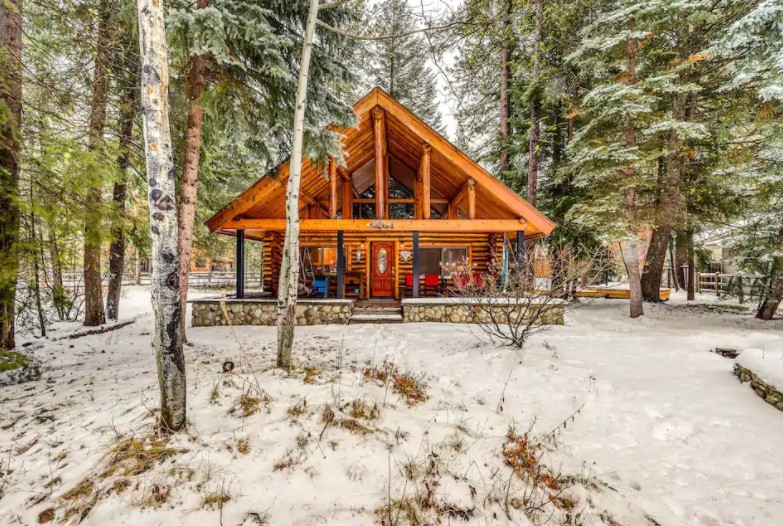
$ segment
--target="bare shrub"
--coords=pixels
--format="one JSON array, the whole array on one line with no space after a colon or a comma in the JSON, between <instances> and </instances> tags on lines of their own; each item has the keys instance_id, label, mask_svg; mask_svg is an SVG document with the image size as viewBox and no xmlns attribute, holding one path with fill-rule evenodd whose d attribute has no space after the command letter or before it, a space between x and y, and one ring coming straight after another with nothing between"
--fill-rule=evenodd
<instances>
[{"instance_id":1,"label":"bare shrub","mask_svg":"<svg viewBox=\"0 0 783 526\"><path fill-rule=\"evenodd\" d=\"M423 374L415 374L409 371L400 371L398 367L392 362L385 359L383 363L379 366L365 368L363 375L367 379L372 379L378 381L381 385L386 386L391 385L394 393L403 397L408 405L412 406L424 402L429 398L426 392L428 387Z\"/></svg>"},{"instance_id":2,"label":"bare shrub","mask_svg":"<svg viewBox=\"0 0 783 526\"><path fill-rule=\"evenodd\" d=\"M507 268L496 264L488 273L471 275L466 262L458 262L447 266L446 270L451 272L454 285L449 291L450 296L461 298L471 306L471 321L476 329L475 333L480 339L521 349L532 335L545 331L563 313L579 304L573 301L578 290L596 284L609 263L605 251L567 245L546 245L540 244L525 258L518 258L513 250L507 248L505 256L495 257L495 261L508 261Z\"/></svg>"}]
</instances>

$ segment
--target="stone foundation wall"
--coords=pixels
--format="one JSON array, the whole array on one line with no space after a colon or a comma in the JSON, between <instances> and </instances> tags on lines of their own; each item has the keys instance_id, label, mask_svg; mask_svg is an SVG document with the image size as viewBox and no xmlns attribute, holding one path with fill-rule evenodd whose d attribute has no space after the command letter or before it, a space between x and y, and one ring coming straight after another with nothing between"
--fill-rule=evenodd
<instances>
[{"instance_id":1,"label":"stone foundation wall","mask_svg":"<svg viewBox=\"0 0 783 526\"><path fill-rule=\"evenodd\" d=\"M738 364L734 364L734 372L739 378L742 383L750 382L752 388L757 395L765 400L765 401L779 410L783 411L783 394L773 386L769 385L762 380L754 373L750 370Z\"/></svg>"},{"instance_id":2,"label":"stone foundation wall","mask_svg":"<svg viewBox=\"0 0 783 526\"><path fill-rule=\"evenodd\" d=\"M463 323L480 323L490 319L490 314L500 319L505 318L507 310L512 309L512 316L520 316L523 320L528 314L526 308L513 305L496 304L489 306L467 303L445 302L434 301L430 303L417 301L413 302L402 301L403 322L440 322ZM560 302L545 306L545 311L542 317L541 323L547 325L564 325L564 306Z\"/></svg>"},{"instance_id":3,"label":"stone foundation wall","mask_svg":"<svg viewBox=\"0 0 783 526\"><path fill-rule=\"evenodd\" d=\"M339 324L347 324L352 314L353 304L351 300L301 300L297 303L296 312L296 324L301 326L308 325ZM277 317L275 300L234 300L228 299L226 303L226 310L229 315L232 325L275 325ZM213 326L228 325L219 300L197 300L192 302L192 318L193 326Z\"/></svg>"}]
</instances>

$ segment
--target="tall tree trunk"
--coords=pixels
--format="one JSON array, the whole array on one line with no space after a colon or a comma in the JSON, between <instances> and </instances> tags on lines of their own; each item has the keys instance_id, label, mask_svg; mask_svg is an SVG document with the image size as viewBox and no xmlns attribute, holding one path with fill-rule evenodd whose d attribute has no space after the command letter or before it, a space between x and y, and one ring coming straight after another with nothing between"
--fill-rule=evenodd
<instances>
[{"instance_id":1,"label":"tall tree trunk","mask_svg":"<svg viewBox=\"0 0 783 526\"><path fill-rule=\"evenodd\" d=\"M293 127L293 140L286 199L286 228L278 294L277 312L278 366L287 369L291 368L291 354L294 336L295 318L299 278L299 200L303 145L303 140L309 68L312 53L319 0L311 0L303 47L296 96L296 103Z\"/></svg>"},{"instance_id":2,"label":"tall tree trunk","mask_svg":"<svg viewBox=\"0 0 783 526\"><path fill-rule=\"evenodd\" d=\"M31 259L33 268L30 282L35 300L41 338L46 336L46 320L43 308L41 293L40 278L39 255L42 250L36 231L37 216L34 211L35 209L33 183L32 178L30 181L29 194L31 210L29 217L30 238L32 255Z\"/></svg>"},{"instance_id":3,"label":"tall tree trunk","mask_svg":"<svg viewBox=\"0 0 783 526\"><path fill-rule=\"evenodd\" d=\"M764 320L771 320L774 316L780 303L783 299L783 256L774 256L772 262L768 287L756 314L756 318ZM783 249L783 227L778 232L778 243L781 251Z\"/></svg>"},{"instance_id":4,"label":"tall tree trunk","mask_svg":"<svg viewBox=\"0 0 783 526\"><path fill-rule=\"evenodd\" d=\"M101 237L100 205L102 198L102 182L99 175L87 191L84 224L84 246L83 253L85 308L84 326L102 325L105 321L101 279ZM99 156L103 143L103 136L105 124L108 86L108 69L110 46L110 11L109 0L100 0L99 16L94 69L92 99L89 126L89 149Z\"/></svg>"},{"instance_id":5,"label":"tall tree trunk","mask_svg":"<svg viewBox=\"0 0 783 526\"><path fill-rule=\"evenodd\" d=\"M4 269L0 277L0 350L9 350L15 348L15 298L18 275L19 257L17 244L19 228L19 211L18 206L21 139L22 87L21 62L22 54L22 0L4 0L0 5L0 94L0 107L5 106L5 115L0 116L0 268Z\"/></svg>"},{"instance_id":6,"label":"tall tree trunk","mask_svg":"<svg viewBox=\"0 0 783 526\"><path fill-rule=\"evenodd\" d=\"M543 26L544 19L543 6L544 0L534 0L535 18L533 69L534 86L530 103L530 120L528 158L528 178L527 199L531 205L536 206L537 200L537 187L539 167L539 155L541 108L540 84L542 75L542 60L544 35Z\"/></svg>"},{"instance_id":7,"label":"tall tree trunk","mask_svg":"<svg viewBox=\"0 0 783 526\"><path fill-rule=\"evenodd\" d=\"M630 317L635 318L643 315L643 300L642 296L639 251L639 240L636 222L636 205L635 201L636 185L632 180L635 176L635 168L629 164L623 171L626 178L630 180L625 185L623 196L624 215L628 226L628 231L626 237L620 244L623 258L628 276L630 293ZM629 84L636 84L636 56L638 43L636 39L629 37L627 45L627 71ZM630 118L626 130L626 146L633 147L636 143L636 133L634 121Z\"/></svg>"},{"instance_id":8,"label":"tall tree trunk","mask_svg":"<svg viewBox=\"0 0 783 526\"><path fill-rule=\"evenodd\" d=\"M139 251L137 247L135 249L134 276L134 281L135 285L141 285L141 261Z\"/></svg>"},{"instance_id":9,"label":"tall tree trunk","mask_svg":"<svg viewBox=\"0 0 783 526\"><path fill-rule=\"evenodd\" d=\"M679 288L686 289L687 277L686 273L687 273L686 267L688 263L688 252L686 236L686 232L683 230L676 230L674 238L674 247L675 253L673 270L676 284Z\"/></svg>"},{"instance_id":10,"label":"tall tree trunk","mask_svg":"<svg viewBox=\"0 0 783 526\"><path fill-rule=\"evenodd\" d=\"M183 315L181 319L181 326L183 341L187 341L186 326L187 299L192 246L197 203L198 183L198 174L200 159L200 152L202 137L202 109L200 100L205 84L205 74L207 58L203 55L197 55L191 58L190 70L186 80L185 91L188 98L188 111L183 168L180 184L179 205L179 225L178 236L180 260L180 277L181 311ZM209 5L209 0L197 0L197 9L203 9Z\"/></svg>"},{"instance_id":11,"label":"tall tree trunk","mask_svg":"<svg viewBox=\"0 0 783 526\"><path fill-rule=\"evenodd\" d=\"M126 216L127 173L130 165L130 148L132 140L133 126L136 114L136 98L137 88L130 82L129 87L124 100L120 115L120 151L117 159L117 163L122 179L114 184L113 193L113 200L119 225L114 229L112 242L110 246L109 263L109 277L106 306L108 319L116 321L119 316L119 309L122 283L125 260L125 242L123 222Z\"/></svg>"},{"instance_id":12,"label":"tall tree trunk","mask_svg":"<svg viewBox=\"0 0 783 526\"><path fill-rule=\"evenodd\" d=\"M695 256L693 234L693 230L689 228L686 234L687 244L687 263L688 267L687 290L687 301L695 301L696 279Z\"/></svg>"},{"instance_id":13,"label":"tall tree trunk","mask_svg":"<svg viewBox=\"0 0 783 526\"><path fill-rule=\"evenodd\" d=\"M49 256L51 261L52 273L52 299L59 321L64 321L66 318L66 309L65 305L66 299L65 290L63 282L62 263L57 240L56 228L50 221L48 226L49 236Z\"/></svg>"},{"instance_id":14,"label":"tall tree trunk","mask_svg":"<svg viewBox=\"0 0 783 526\"><path fill-rule=\"evenodd\" d=\"M682 154L683 142L678 133L673 130L669 140L669 151L664 178L661 182L660 193L655 212L655 223L646 257L642 279L642 289L644 301L660 302L660 292L661 276L666 257L666 253L670 237L676 223L680 218L683 212L682 185L685 169L685 161ZM687 120L687 112L688 96L684 93L679 93L675 95L672 115L674 119L681 122ZM680 85L684 85L687 81L681 73L678 80Z\"/></svg>"},{"instance_id":15,"label":"tall tree trunk","mask_svg":"<svg viewBox=\"0 0 783 526\"><path fill-rule=\"evenodd\" d=\"M500 89L500 141L499 172L502 176L509 168L510 117L510 98L511 64L510 52L512 45L512 29L511 18L513 7L513 0L506 0L503 7L502 30Z\"/></svg>"},{"instance_id":16,"label":"tall tree trunk","mask_svg":"<svg viewBox=\"0 0 783 526\"><path fill-rule=\"evenodd\" d=\"M151 292L155 323L153 343L156 351L158 375L161 397L161 417L163 425L169 430L178 431L186 425L186 377L180 320L179 259L177 236L176 175L173 162L168 99L169 74L163 5L159 0L138 0L139 37L142 69L141 96L148 188L152 258Z\"/></svg>"}]
</instances>

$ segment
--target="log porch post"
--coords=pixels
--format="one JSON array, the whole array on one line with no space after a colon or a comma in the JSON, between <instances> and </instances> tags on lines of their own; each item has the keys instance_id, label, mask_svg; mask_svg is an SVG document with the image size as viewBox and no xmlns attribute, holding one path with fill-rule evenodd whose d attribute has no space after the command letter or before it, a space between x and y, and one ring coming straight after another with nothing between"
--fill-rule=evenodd
<instances>
[{"instance_id":1,"label":"log porch post","mask_svg":"<svg viewBox=\"0 0 783 526\"><path fill-rule=\"evenodd\" d=\"M413 257L412 274L413 272L412 281L412 294L414 298L419 298L419 231L413 231Z\"/></svg>"},{"instance_id":2,"label":"log porch post","mask_svg":"<svg viewBox=\"0 0 783 526\"><path fill-rule=\"evenodd\" d=\"M244 229L238 229L236 232L236 292L235 297L238 299L244 299Z\"/></svg>"},{"instance_id":3,"label":"log porch post","mask_svg":"<svg viewBox=\"0 0 783 526\"><path fill-rule=\"evenodd\" d=\"M418 175L421 182L421 197L420 195L421 202L420 206L421 212L422 219L430 219L431 215L431 185L430 183L431 147L428 143L423 143L423 152Z\"/></svg>"},{"instance_id":4,"label":"log porch post","mask_svg":"<svg viewBox=\"0 0 783 526\"><path fill-rule=\"evenodd\" d=\"M343 248L344 244L344 231L338 229L337 234L337 299L344 299L345 285L344 280L345 260Z\"/></svg>"},{"instance_id":5,"label":"log porch post","mask_svg":"<svg viewBox=\"0 0 783 526\"><path fill-rule=\"evenodd\" d=\"M524 238L524 230L518 230L517 233L517 245L516 249L517 253L517 260L519 265L525 265L527 257L526 252L526 246Z\"/></svg>"},{"instance_id":6,"label":"log porch post","mask_svg":"<svg viewBox=\"0 0 783 526\"><path fill-rule=\"evenodd\" d=\"M386 219L386 184L384 180L386 176L386 155L387 151L385 123L383 109L376 107L372 110L372 114L374 125L375 159L376 219Z\"/></svg>"},{"instance_id":7,"label":"log porch post","mask_svg":"<svg viewBox=\"0 0 783 526\"><path fill-rule=\"evenodd\" d=\"M342 189L342 219L352 219L352 206L353 192L352 183L350 177L346 177L348 178L343 178Z\"/></svg>"},{"instance_id":8,"label":"log porch post","mask_svg":"<svg viewBox=\"0 0 783 526\"><path fill-rule=\"evenodd\" d=\"M476 211L476 205L475 200L476 196L475 187L475 182L471 177L470 182L467 188L468 214L468 219L475 219Z\"/></svg>"},{"instance_id":9,"label":"log porch post","mask_svg":"<svg viewBox=\"0 0 783 526\"><path fill-rule=\"evenodd\" d=\"M335 219L337 215L337 167L335 157L329 157L328 171L330 192L329 197L329 219Z\"/></svg>"}]
</instances>

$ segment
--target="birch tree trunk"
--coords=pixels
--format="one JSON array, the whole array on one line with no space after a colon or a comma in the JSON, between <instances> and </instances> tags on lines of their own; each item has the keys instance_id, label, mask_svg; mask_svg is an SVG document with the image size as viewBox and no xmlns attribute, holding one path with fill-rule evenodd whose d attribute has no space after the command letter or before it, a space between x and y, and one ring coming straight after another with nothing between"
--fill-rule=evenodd
<instances>
[{"instance_id":1,"label":"birch tree trunk","mask_svg":"<svg viewBox=\"0 0 783 526\"><path fill-rule=\"evenodd\" d=\"M117 159L117 164L123 179L114 184L113 193L113 200L119 221L124 220L126 213L125 205L127 190L127 183L125 178L130 164L130 148L132 139L133 125L136 113L136 88L130 82L120 114L120 152ZM125 261L125 245L124 230L121 225L114 229L113 241L110 246L109 263L109 278L106 305L107 318L114 321L118 320L123 273Z\"/></svg>"},{"instance_id":2,"label":"birch tree trunk","mask_svg":"<svg viewBox=\"0 0 783 526\"><path fill-rule=\"evenodd\" d=\"M630 317L635 318L643 315L643 300L642 295L639 251L640 245L638 234L636 230L636 205L635 201L636 185L632 180L635 176L635 170L633 166L627 166L623 171L626 178L630 180L625 185L623 196L623 205L628 231L625 239L621 241L620 246L628 277L630 293ZM627 71L630 84L634 84L636 80L636 57L638 41L629 37L627 45ZM636 143L636 132L634 122L630 118L626 130L626 146L633 147Z\"/></svg>"},{"instance_id":3,"label":"birch tree trunk","mask_svg":"<svg viewBox=\"0 0 783 526\"><path fill-rule=\"evenodd\" d=\"M513 0L506 0L502 7L503 11L502 26L503 27L501 53L500 98L500 140L499 171L501 175L509 169L509 163L510 109L510 92L511 70L510 52L511 48L512 32L511 19Z\"/></svg>"},{"instance_id":4,"label":"birch tree trunk","mask_svg":"<svg viewBox=\"0 0 783 526\"><path fill-rule=\"evenodd\" d=\"M310 6L303 45L301 62L296 95L296 103L294 119L294 131L286 198L286 232L284 241L278 293L277 314L278 366L287 369L291 369L291 354L294 336L295 318L299 278L299 199L304 133L304 128L309 68L314 42L315 28L318 11L318 0L310 0Z\"/></svg>"},{"instance_id":5,"label":"birch tree trunk","mask_svg":"<svg viewBox=\"0 0 783 526\"><path fill-rule=\"evenodd\" d=\"M139 35L142 67L141 82L141 102L146 160L152 253L151 291L155 322L153 342L156 353L159 384L161 393L161 417L163 425L171 431L179 431L186 424L186 377L180 320L179 257L177 237L176 176L173 163L169 116L168 89L169 79L163 5L159 0L138 0Z\"/></svg>"},{"instance_id":6,"label":"birch tree trunk","mask_svg":"<svg viewBox=\"0 0 783 526\"><path fill-rule=\"evenodd\" d=\"M0 107L5 106L4 115L0 114L0 268L4 269L0 277L0 350L9 350L15 347L15 326L14 322L16 285L18 277L19 257L17 244L19 228L19 211L18 206L21 141L22 87L21 61L22 55L22 0L4 0L0 5L0 74Z\"/></svg>"},{"instance_id":7,"label":"birch tree trunk","mask_svg":"<svg viewBox=\"0 0 783 526\"><path fill-rule=\"evenodd\" d=\"M188 112L182 175L180 183L179 206L179 225L178 235L180 262L180 308L182 313L181 326L183 341L187 341L186 332L186 314L193 235L197 203L198 183L198 174L200 159L200 150L202 138L202 108L200 100L205 84L206 56L198 55L191 58L190 70L186 79L185 90L188 100ZM197 0L197 9L203 9L209 5L209 0Z\"/></svg>"}]
</instances>

